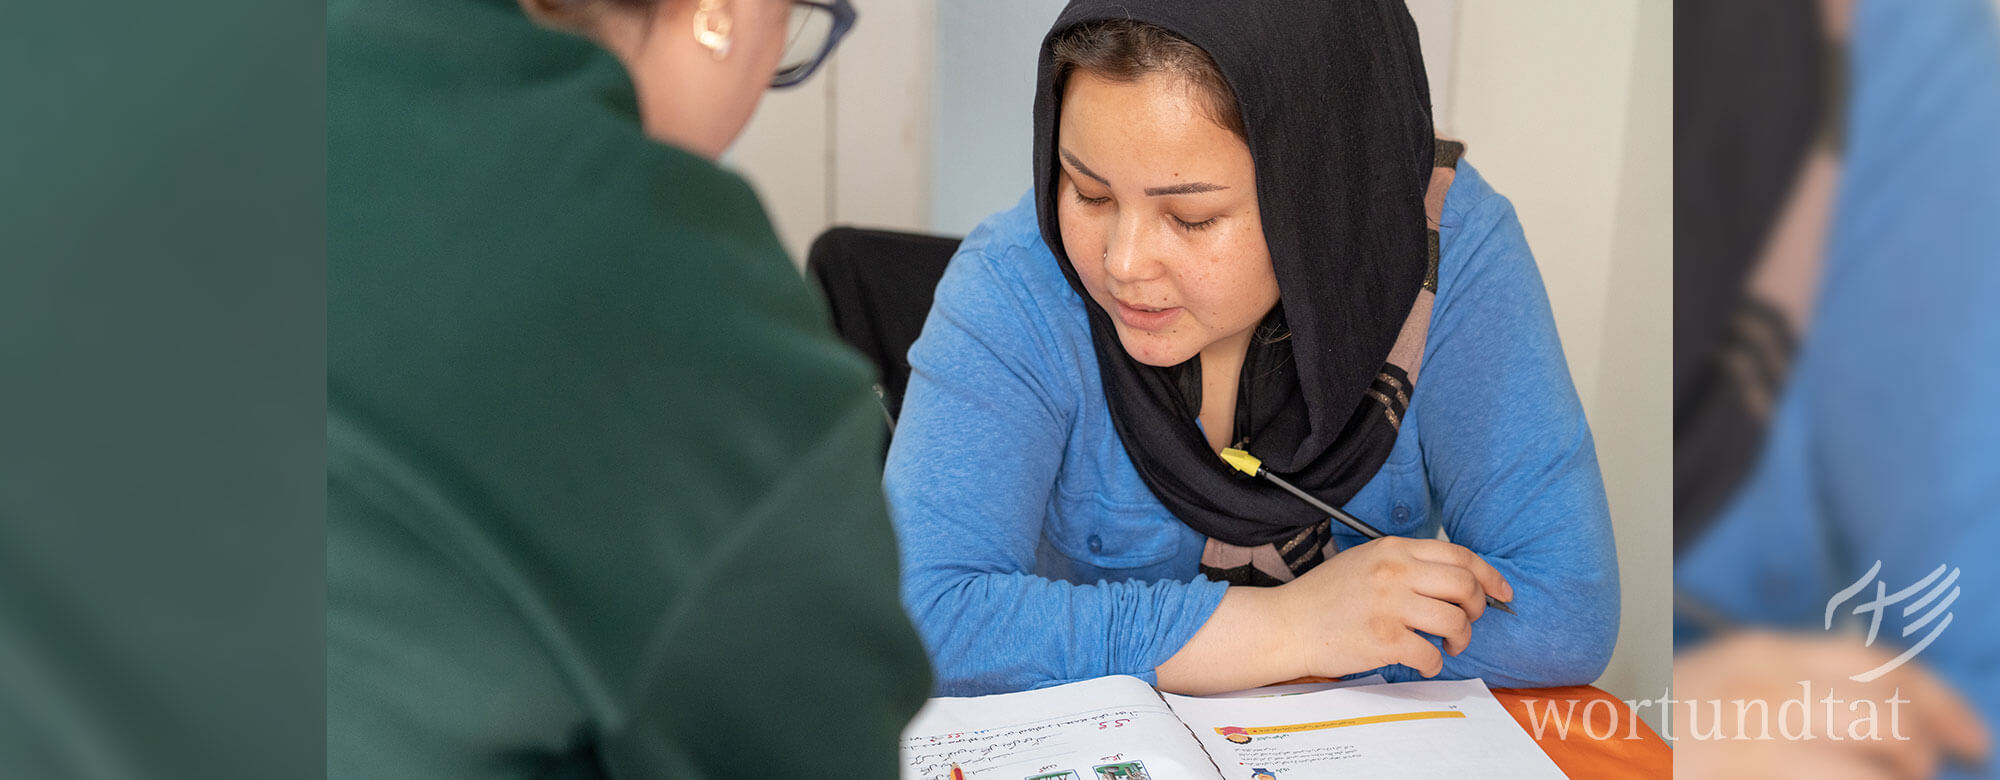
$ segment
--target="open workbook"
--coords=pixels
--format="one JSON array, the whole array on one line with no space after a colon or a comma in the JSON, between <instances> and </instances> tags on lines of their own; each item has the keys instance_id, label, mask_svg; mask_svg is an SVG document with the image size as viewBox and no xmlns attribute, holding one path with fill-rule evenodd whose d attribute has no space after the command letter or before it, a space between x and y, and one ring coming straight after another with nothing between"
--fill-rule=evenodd
<instances>
[{"instance_id":1,"label":"open workbook","mask_svg":"<svg viewBox=\"0 0 2000 780\"><path fill-rule=\"evenodd\" d=\"M931 699L904 731L901 747L903 780L943 780L956 764L969 780L1302 780L1329 777L1563 779L1564 775L1478 680L1356 684L1272 688L1215 697L1190 697L1158 692L1137 677L1113 676L1032 691L980 697Z\"/></svg>"}]
</instances>

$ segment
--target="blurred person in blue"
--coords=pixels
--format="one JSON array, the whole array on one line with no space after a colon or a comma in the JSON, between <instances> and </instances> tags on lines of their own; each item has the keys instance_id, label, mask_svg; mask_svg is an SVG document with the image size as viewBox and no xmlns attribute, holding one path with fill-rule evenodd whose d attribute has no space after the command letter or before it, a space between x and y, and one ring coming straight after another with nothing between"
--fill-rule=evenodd
<instances>
[{"instance_id":1,"label":"blurred person in blue","mask_svg":"<svg viewBox=\"0 0 2000 780\"><path fill-rule=\"evenodd\" d=\"M1676 664L1676 774L1689 777L1828 778L1991 777L1991 727L2000 717L2000 481L2000 224L2000 25L1989 0L1717 2L1677 3L1675 428ZM1762 702L1773 719L1769 733L1739 719L1739 702ZM1790 723L1777 718L1784 701L1808 699Z\"/></svg>"},{"instance_id":2,"label":"blurred person in blue","mask_svg":"<svg viewBox=\"0 0 2000 780\"><path fill-rule=\"evenodd\" d=\"M710 777L738 775L752 756L760 772L783 777L893 777L899 733L930 685L921 645L898 603L894 542L878 480L883 431L866 363L832 336L826 313L786 255L749 184L715 162L742 130L767 87L799 83L828 55L852 16L844 0L332 0L328 6L329 155L326 671L329 778Z\"/></svg>"},{"instance_id":3,"label":"blurred person in blue","mask_svg":"<svg viewBox=\"0 0 2000 780\"><path fill-rule=\"evenodd\" d=\"M1226 2L1195 0L1075 0L1057 18L1042 46L1034 120L1034 189L1013 208L989 218L967 238L944 275L923 333L909 353L912 374L885 475L905 562L904 596L937 667L940 694L987 694L1113 674L1136 675L1167 690L1200 693L1381 670L1389 679L1482 677L1496 686L1589 684L1606 665L1619 624L1617 563L1595 447L1561 350L1543 283L1511 204L1460 157L1463 145L1435 137L1417 30L1401 0ZM1388 533L1373 542L1270 483L1236 473L1218 453L1245 449L1270 471ZM1486 596L1512 602L1518 614L1485 609Z\"/></svg>"}]
</instances>

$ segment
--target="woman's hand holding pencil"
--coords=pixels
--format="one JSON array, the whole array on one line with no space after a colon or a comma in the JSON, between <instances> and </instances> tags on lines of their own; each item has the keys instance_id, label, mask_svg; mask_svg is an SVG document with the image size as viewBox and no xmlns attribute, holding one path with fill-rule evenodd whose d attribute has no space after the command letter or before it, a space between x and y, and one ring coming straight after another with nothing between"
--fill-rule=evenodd
<instances>
[{"instance_id":1,"label":"woman's hand holding pencil","mask_svg":"<svg viewBox=\"0 0 2000 780\"><path fill-rule=\"evenodd\" d=\"M1341 552L1289 582L1271 589L1290 635L1284 637L1304 675L1335 677L1395 664L1408 666L1428 678L1442 671L1443 655L1422 633L1442 638L1445 652L1458 656L1470 645L1472 625L1490 606L1511 613L1512 587L1497 570L1469 549L1446 541L1386 536L1370 526L1291 487L1261 467L1254 457L1234 449L1223 451L1223 457L1242 472L1274 482L1372 539Z\"/></svg>"},{"instance_id":2,"label":"woman's hand holding pencil","mask_svg":"<svg viewBox=\"0 0 2000 780\"><path fill-rule=\"evenodd\" d=\"M1466 548L1448 542L1388 536L1345 550L1292 581L1273 588L1298 668L1306 675L1336 677L1394 664L1406 665L1428 678L1442 672L1443 656L1435 645L1418 632L1442 638L1445 652L1456 656L1470 645L1472 623L1483 615L1489 592L1505 600L1514 594L1500 573Z\"/></svg>"}]
</instances>

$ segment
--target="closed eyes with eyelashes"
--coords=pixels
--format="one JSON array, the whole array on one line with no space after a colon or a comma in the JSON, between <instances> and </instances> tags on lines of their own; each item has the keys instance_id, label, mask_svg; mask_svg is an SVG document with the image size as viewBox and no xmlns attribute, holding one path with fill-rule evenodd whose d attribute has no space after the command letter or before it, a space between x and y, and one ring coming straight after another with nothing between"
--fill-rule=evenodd
<instances>
[{"instance_id":1,"label":"closed eyes with eyelashes","mask_svg":"<svg viewBox=\"0 0 2000 780\"><path fill-rule=\"evenodd\" d=\"M1145 195L1152 197L1205 193L1226 190L1227 186L1203 182L1191 182L1179 184L1146 188ZM1109 187L1110 182L1084 164L1077 156L1067 149L1058 149L1059 156L1075 171L1064 171L1072 176L1079 174ZM1178 226L1189 232L1204 230L1214 225L1219 216L1197 221L1188 221L1176 215L1169 215ZM1105 205L1110 201L1109 196L1093 198L1085 196L1072 180L1069 185L1078 203L1091 207Z\"/></svg>"},{"instance_id":2,"label":"closed eyes with eyelashes","mask_svg":"<svg viewBox=\"0 0 2000 780\"><path fill-rule=\"evenodd\" d=\"M1169 215L1172 220L1181 228L1189 232L1201 231L1212 227L1221 217L1214 217L1194 222L1187 221L1176 215ZM1082 192L1072 186L1072 193L1079 204L1088 207L1094 207L1108 204L1112 200L1109 196L1093 198L1085 196Z\"/></svg>"}]
</instances>

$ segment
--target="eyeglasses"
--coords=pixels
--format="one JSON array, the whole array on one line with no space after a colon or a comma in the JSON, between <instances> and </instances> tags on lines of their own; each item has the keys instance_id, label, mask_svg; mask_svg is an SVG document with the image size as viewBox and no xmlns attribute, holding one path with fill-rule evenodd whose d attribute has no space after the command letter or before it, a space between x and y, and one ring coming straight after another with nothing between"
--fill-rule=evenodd
<instances>
[{"instance_id":1,"label":"eyeglasses","mask_svg":"<svg viewBox=\"0 0 2000 780\"><path fill-rule=\"evenodd\" d=\"M857 15L847 0L831 0L827 3L808 0L794 0L788 23L787 41L777 70L771 83L772 88L783 88L797 85L813 74L831 53L841 39L853 26Z\"/></svg>"}]
</instances>

